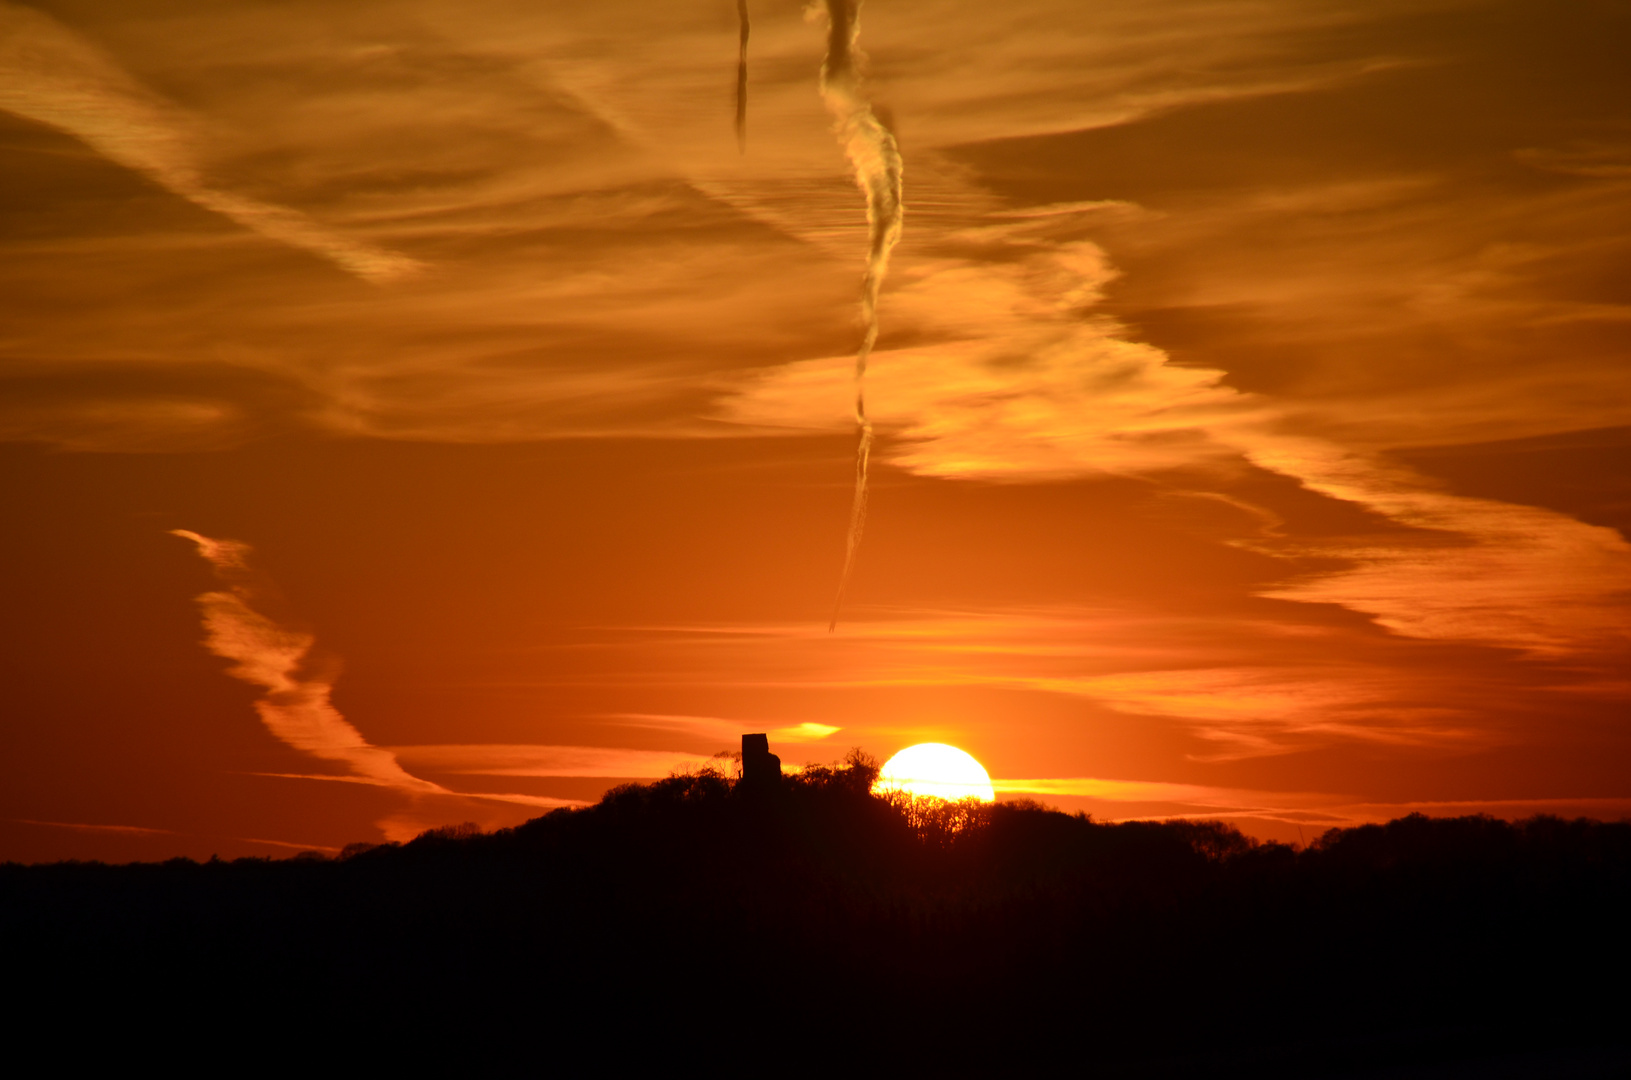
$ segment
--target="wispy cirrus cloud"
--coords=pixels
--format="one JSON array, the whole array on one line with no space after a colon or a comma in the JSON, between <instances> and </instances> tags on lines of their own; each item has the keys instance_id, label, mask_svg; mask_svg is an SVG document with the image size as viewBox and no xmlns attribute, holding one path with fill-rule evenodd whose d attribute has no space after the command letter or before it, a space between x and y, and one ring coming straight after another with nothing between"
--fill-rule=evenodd
<instances>
[{"instance_id":1,"label":"wispy cirrus cloud","mask_svg":"<svg viewBox=\"0 0 1631 1080\"><path fill-rule=\"evenodd\" d=\"M207 649L216 655L234 662L229 674L264 691L254 707L269 732L290 747L322 760L344 764L355 780L418 795L451 793L445 788L407 773L391 752L372 745L331 704L332 679L310 670L313 636L278 624L255 608L256 586L247 559L249 547L237 541L213 539L188 530L172 530L172 534L193 542L227 588L202 594L197 599L203 612Z\"/></svg>"},{"instance_id":2,"label":"wispy cirrus cloud","mask_svg":"<svg viewBox=\"0 0 1631 1080\"><path fill-rule=\"evenodd\" d=\"M712 754L677 750L621 747L483 743L401 745L390 748L397 758L420 770L441 774L581 778L659 779L680 771L721 766L737 747L742 733L765 730L762 725L709 717L624 713L605 716L613 730L635 728L718 741L726 748ZM843 729L834 725L806 722L796 725L771 728L767 733L773 745L807 745L821 742Z\"/></svg>"},{"instance_id":3,"label":"wispy cirrus cloud","mask_svg":"<svg viewBox=\"0 0 1631 1080\"><path fill-rule=\"evenodd\" d=\"M167 829L126 825L115 825L50 821L20 818L12 819L16 823L93 832L100 832L138 836L151 835L158 836L179 835L176 831Z\"/></svg>"},{"instance_id":4,"label":"wispy cirrus cloud","mask_svg":"<svg viewBox=\"0 0 1631 1080\"><path fill-rule=\"evenodd\" d=\"M422 771L491 777L593 777L653 780L697 768L730 766L725 760L751 725L707 716L668 716L645 713L623 713L607 717L616 724L696 737L712 737L731 747L709 755L683 750L660 750L597 746L541 746L537 744L450 744L446 746L391 746L393 755ZM841 730L832 725L807 722L786 728L774 728L769 731L771 746L817 743Z\"/></svg>"},{"instance_id":5,"label":"wispy cirrus cloud","mask_svg":"<svg viewBox=\"0 0 1631 1080\"><path fill-rule=\"evenodd\" d=\"M50 821L18 818L12 820L20 824L60 828L83 832L109 834L128 838L157 837L189 837L193 835L176 830L139 826ZM339 848L334 846L249 837L231 837L226 839L239 843L300 851L338 852Z\"/></svg>"},{"instance_id":6,"label":"wispy cirrus cloud","mask_svg":"<svg viewBox=\"0 0 1631 1080\"><path fill-rule=\"evenodd\" d=\"M1318 440L1265 436L1242 444L1254 463L1297 478L1310 489L1365 507L1423 532L1414 542L1276 543L1271 549L1317 551L1351 560L1350 568L1306 577L1264 592L1266 596L1312 603L1335 603L1370 614L1391 631L1414 637L1485 642L1555 656L1623 655L1631 643L1631 544L1615 529L1587 524L1555 511L1450 494L1410 470Z\"/></svg>"},{"instance_id":7,"label":"wispy cirrus cloud","mask_svg":"<svg viewBox=\"0 0 1631 1080\"><path fill-rule=\"evenodd\" d=\"M414 272L423 265L416 260L334 230L293 209L265 202L208 182L198 145L199 137L183 113L146 88L97 47L45 14L15 4L0 2L0 109L58 128L78 138L110 160L144 174L176 194L272 240L307 250L364 279L384 283Z\"/></svg>"},{"instance_id":8,"label":"wispy cirrus cloud","mask_svg":"<svg viewBox=\"0 0 1631 1080\"><path fill-rule=\"evenodd\" d=\"M879 353L873 367L871 416L888 438L881 456L916 475L1023 483L1107 473L1158 479L1172 470L1220 469L1239 461L1296 479L1306 490L1363 508L1415 533L1387 539L1344 537L1304 543L1281 536L1272 525L1238 543L1277 557L1324 556L1350 562L1350 568L1309 574L1259 593L1273 598L1337 604L1374 616L1389 630L1406 636L1481 642L1549 653L1606 654L1630 637L1631 545L1615 530L1586 524L1556 511L1459 496L1374 452L1327 438L1299 434L1298 406L1231 387L1223 370L1174 362L1164 350L1129 339L1126 327L1093 311L1117 273L1097 244L1067 237L1097 206L1034 210L1021 224L1042 223L1041 233L1000 225L986 231L987 257L920 261L893 303L930 343ZM844 375L840 358L793 363L745 376L721 401L722 418L769 428L835 430L842 426ZM1272 522L1272 511L1243 504Z\"/></svg>"},{"instance_id":9,"label":"wispy cirrus cloud","mask_svg":"<svg viewBox=\"0 0 1631 1080\"><path fill-rule=\"evenodd\" d=\"M1515 664L1493 674L1467 656L1409 659L1382 633L1320 618L1312 608L1302 617L1288 604L1286 610L1262 609L1249 619L1230 611L1207 616L1106 608L1065 607L971 611L873 611L828 645L820 626L804 624L694 626L631 631L626 645L601 648L609 679L621 687L648 685L688 694L711 688L741 693L857 694L941 692L1001 694L1018 716L1034 711L1038 700L1068 701L1081 716L1119 715L1155 726L1175 725L1187 734L1182 753L1189 762L1217 764L1335 747L1448 752L1499 746L1523 737L1509 718L1529 710L1570 711L1570 698L1589 708L1621 691L1571 664L1545 676L1545 689L1536 688L1537 673ZM868 709L847 715L845 743L940 739L950 730L975 739L996 720L962 723L949 729L937 715L901 717ZM696 718L622 714L626 721L733 744L737 732L770 728L773 744L798 744L791 729ZM567 686L597 685L593 673L579 670Z\"/></svg>"},{"instance_id":10,"label":"wispy cirrus cloud","mask_svg":"<svg viewBox=\"0 0 1631 1080\"><path fill-rule=\"evenodd\" d=\"M483 816L480 804L506 804L544 809L582 805L582 800L526 793L460 792L409 773L393 750L373 745L331 704L332 676L312 661L313 635L281 625L257 607L266 589L248 563L249 546L238 541L214 539L188 530L172 530L172 534L193 542L227 588L202 594L197 599L203 613L207 648L216 655L235 662L227 673L263 691L254 708L267 730L286 745L316 759L345 766L344 775L317 773L262 773L284 779L362 784L391 790L411 797L410 805L387 815L377 823L389 840L406 841L426 829L469 815ZM481 757L479 752L458 761L470 766L446 771L498 775L539 775L524 768L491 768L493 756ZM419 759L446 767L448 758L422 754Z\"/></svg>"},{"instance_id":11,"label":"wispy cirrus cloud","mask_svg":"<svg viewBox=\"0 0 1631 1080\"><path fill-rule=\"evenodd\" d=\"M411 745L392 747L392 752L400 759L427 771L469 775L549 777L593 777L650 779L666 777L675 771L719 762L710 755L674 751L575 746L558 746L523 744L450 744L446 745Z\"/></svg>"},{"instance_id":12,"label":"wispy cirrus cloud","mask_svg":"<svg viewBox=\"0 0 1631 1080\"><path fill-rule=\"evenodd\" d=\"M1230 453L1207 434L1210 427L1261 410L1262 404L1221 383L1221 371L1176 367L1159 349L1130 340L1109 320L1080 320L1075 313L1112 274L1095 246L1083 243L1068 251L1041 253L1016 265L991 267L951 264L922 271L892 304L907 317L937 307L935 343L878 352L871 372L872 418L891 438L882 455L887 462L924 476L1022 481L1096 474L1136 474L1195 464ZM842 359L829 358L799 362L746 376L722 401L720 418L761 428L832 430L841 426L849 378ZM1064 293L1038 303L1036 278L1067 277ZM976 326L980 312L991 317Z\"/></svg>"},{"instance_id":13,"label":"wispy cirrus cloud","mask_svg":"<svg viewBox=\"0 0 1631 1080\"><path fill-rule=\"evenodd\" d=\"M723 740L727 745L734 745L743 733L765 731L773 741L800 743L821 741L842 730L839 726L810 721L791 726L765 728L765 724L751 720L736 720L713 717L644 713L613 713L604 718L619 725L682 733L699 737Z\"/></svg>"}]
</instances>

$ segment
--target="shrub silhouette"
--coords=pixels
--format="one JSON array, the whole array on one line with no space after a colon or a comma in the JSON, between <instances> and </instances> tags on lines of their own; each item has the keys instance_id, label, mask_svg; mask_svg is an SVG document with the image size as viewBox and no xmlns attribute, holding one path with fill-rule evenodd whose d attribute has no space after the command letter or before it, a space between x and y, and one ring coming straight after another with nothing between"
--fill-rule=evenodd
<instances>
[{"instance_id":1,"label":"shrub silhouette","mask_svg":"<svg viewBox=\"0 0 1631 1080\"><path fill-rule=\"evenodd\" d=\"M485 834L469 825L429 831L407 845L350 845L335 859L0 866L0 913L12 944L8 971L32 998L90 1016L178 1015L252 1031L324 1017L413 1048L439 1039L524 1048L616 1028L619 1061L647 1046L655 1059L713 1033L794 1055L842 1031L847 1061L873 1067L1000 1067L1059 1053L1193 1076L1221 1062L1305 1076L1374 1064L1498 1053L1617 1053L1623 992L1592 989L1631 958L1625 915L1631 896L1631 826L1584 821L1411 818L1327 833L1306 850L1253 842L1219 822L1101 823L1027 803L912 805L870 795L877 762L855 751L843 761L789 775L779 787L745 791L726 764L611 790L592 808L554 811L515 828ZM920 1047L909 1060L890 1061L901 1045Z\"/></svg>"}]
</instances>

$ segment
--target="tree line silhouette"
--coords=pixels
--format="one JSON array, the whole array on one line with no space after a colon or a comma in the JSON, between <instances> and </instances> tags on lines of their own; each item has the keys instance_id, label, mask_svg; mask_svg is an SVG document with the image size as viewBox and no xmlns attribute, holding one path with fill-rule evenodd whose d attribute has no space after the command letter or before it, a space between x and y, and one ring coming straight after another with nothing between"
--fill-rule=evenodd
<instances>
[{"instance_id":1,"label":"tree line silhouette","mask_svg":"<svg viewBox=\"0 0 1631 1080\"><path fill-rule=\"evenodd\" d=\"M0 866L0 902L13 984L30 987L30 1008L123 1023L183 1016L216 1030L259 1031L318 1020L400 1049L458 1044L462 1053L592 1048L610 1031L609 1059L662 1061L678 1048L728 1044L738 1052L819 1063L827 1053L861 1068L1003 1067L1056 1055L1111 1074L1192 1075L1212 1067L1248 1065L1258 1075L1328 1075L1405 1062L1543 1060L1547 1076L1624 1063L1631 824L1537 817L1514 824L1486 817L1408 818L1327 833L1305 849L1252 841L1223 823L1190 821L1103 823L1029 802L937 804L871 794L877 762L855 751L843 763L749 784L715 769L613 789L594 807L558 811L492 834L468 825L429 831L408 844L351 845L338 857Z\"/></svg>"}]
</instances>

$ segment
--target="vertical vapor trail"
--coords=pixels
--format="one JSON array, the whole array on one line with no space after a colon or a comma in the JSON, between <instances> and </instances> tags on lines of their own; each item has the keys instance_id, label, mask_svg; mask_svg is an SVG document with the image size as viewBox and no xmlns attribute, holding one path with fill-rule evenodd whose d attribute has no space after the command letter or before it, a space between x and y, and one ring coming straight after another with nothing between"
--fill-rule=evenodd
<instances>
[{"instance_id":1,"label":"vertical vapor trail","mask_svg":"<svg viewBox=\"0 0 1631 1080\"><path fill-rule=\"evenodd\" d=\"M835 130L854 170L856 182L866 196L869 231L867 265L862 289L861 308L864 330L855 365L855 411L858 434L855 489L844 565L828 630L835 629L864 527L868 496L868 468L873 432L865 410L864 384L868 359L878 335L877 302L890 254L902 234L902 160L894 135L877 119L865 95L857 66L860 0L826 0L829 22L828 50L821 69L820 88L824 101L835 119Z\"/></svg>"},{"instance_id":2,"label":"vertical vapor trail","mask_svg":"<svg viewBox=\"0 0 1631 1080\"><path fill-rule=\"evenodd\" d=\"M747 0L738 0L737 7L739 18L740 35L736 101L735 129L739 153L745 153L747 106L747 63L750 23L747 5Z\"/></svg>"},{"instance_id":3,"label":"vertical vapor trail","mask_svg":"<svg viewBox=\"0 0 1631 1080\"><path fill-rule=\"evenodd\" d=\"M247 560L248 546L232 540L215 540L187 530L172 530L172 534L193 542L227 589L207 592L197 598L204 615L205 644L211 653L236 662L228 673L264 691L254 706L267 730L286 745L321 759L346 764L357 780L416 794L449 794L444 787L408 774L390 751L371 745L331 704L332 680L300 672L315 641L310 635L282 627L250 605L257 592Z\"/></svg>"}]
</instances>

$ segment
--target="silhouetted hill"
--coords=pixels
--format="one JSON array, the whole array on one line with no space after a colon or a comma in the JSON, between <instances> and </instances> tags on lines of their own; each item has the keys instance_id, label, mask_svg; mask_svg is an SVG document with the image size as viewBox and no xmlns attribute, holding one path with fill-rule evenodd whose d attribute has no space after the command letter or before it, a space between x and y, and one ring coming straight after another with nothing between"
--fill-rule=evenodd
<instances>
[{"instance_id":1,"label":"silhouetted hill","mask_svg":"<svg viewBox=\"0 0 1631 1080\"><path fill-rule=\"evenodd\" d=\"M1536 1076L1612 1075L1623 1063L1631 825L1582 821L1411 818L1327 834L1305 851L1253 843L1223 824L1198 822L1103 824L1028 804L905 806L866 793L875 772L859 759L754 791L711 774L617 788L591 809L553 812L510 831L437 830L404 845L352 846L343 858L0 867L0 909L11 945L10 972L44 1014L61 1009L92 1024L185 1022L205 1030L348 1030L378 1054L453 1048L547 1063L555 1053L601 1053L605 1062L661 1061L684 1050L837 1066L833 1070L1024 1068L1059 1054L1077 1072L1195 1075L1228 1065L1261 1074L1326 1075L1406 1062L1538 1061Z\"/></svg>"}]
</instances>

